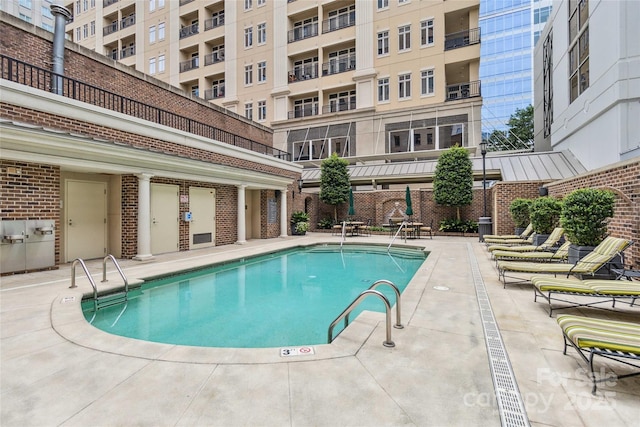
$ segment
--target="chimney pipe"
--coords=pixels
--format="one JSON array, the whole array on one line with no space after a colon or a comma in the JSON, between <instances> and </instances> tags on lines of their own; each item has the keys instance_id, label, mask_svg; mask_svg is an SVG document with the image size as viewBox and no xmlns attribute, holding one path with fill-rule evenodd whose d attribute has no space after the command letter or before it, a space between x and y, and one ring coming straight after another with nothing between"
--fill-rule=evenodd
<instances>
[{"instance_id":1,"label":"chimney pipe","mask_svg":"<svg viewBox=\"0 0 640 427\"><path fill-rule=\"evenodd\" d=\"M52 92L61 95L63 94L62 76L64 75L64 56L65 28L66 24L71 18L71 14L69 10L62 6L53 3L50 7L52 14L55 18L55 22L52 59L53 73L51 80L51 84Z\"/></svg>"}]
</instances>

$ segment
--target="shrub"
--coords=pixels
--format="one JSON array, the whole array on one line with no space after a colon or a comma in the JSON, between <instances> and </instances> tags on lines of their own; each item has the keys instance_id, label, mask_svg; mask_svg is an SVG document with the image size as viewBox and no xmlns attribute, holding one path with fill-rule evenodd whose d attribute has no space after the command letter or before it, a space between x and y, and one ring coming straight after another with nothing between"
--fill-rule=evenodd
<instances>
[{"instance_id":1,"label":"shrub","mask_svg":"<svg viewBox=\"0 0 640 427\"><path fill-rule=\"evenodd\" d=\"M470 220L461 220L454 218L449 219L444 219L440 221L439 228L440 231L449 232L469 232L474 233L478 231L478 225L476 221Z\"/></svg>"},{"instance_id":2,"label":"shrub","mask_svg":"<svg viewBox=\"0 0 640 427\"><path fill-rule=\"evenodd\" d=\"M575 245L580 246L596 246L606 237L607 231L607 221L614 213L615 194L608 190L604 190L587 188L573 191L565 197L560 219L561 223L570 242Z\"/></svg>"},{"instance_id":3,"label":"shrub","mask_svg":"<svg viewBox=\"0 0 640 427\"><path fill-rule=\"evenodd\" d=\"M306 213L302 211L294 211L291 216L290 220L291 224L295 224L309 221L309 215Z\"/></svg>"},{"instance_id":4,"label":"shrub","mask_svg":"<svg viewBox=\"0 0 640 427\"><path fill-rule=\"evenodd\" d=\"M333 225L334 221L330 218L324 218L318 223L318 227L321 229L331 229Z\"/></svg>"},{"instance_id":5,"label":"shrub","mask_svg":"<svg viewBox=\"0 0 640 427\"><path fill-rule=\"evenodd\" d=\"M301 234L306 233L307 230L308 232L309 227L309 223L307 222L299 222L295 224L295 229L296 233L300 233Z\"/></svg>"},{"instance_id":6,"label":"shrub","mask_svg":"<svg viewBox=\"0 0 640 427\"><path fill-rule=\"evenodd\" d=\"M540 197L532 200L530 207L530 219L534 232L538 234L550 234L559 224L562 206L562 202L555 198L551 197Z\"/></svg>"},{"instance_id":7,"label":"shrub","mask_svg":"<svg viewBox=\"0 0 640 427\"><path fill-rule=\"evenodd\" d=\"M510 203L509 210L511 217L515 224L515 227L521 228L525 228L529 225L530 221L530 206L533 200L524 198L516 198Z\"/></svg>"}]
</instances>

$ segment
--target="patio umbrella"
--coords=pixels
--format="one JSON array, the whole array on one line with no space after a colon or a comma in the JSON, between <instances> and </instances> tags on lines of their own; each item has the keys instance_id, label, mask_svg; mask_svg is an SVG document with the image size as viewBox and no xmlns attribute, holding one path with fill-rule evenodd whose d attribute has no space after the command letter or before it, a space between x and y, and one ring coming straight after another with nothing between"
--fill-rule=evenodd
<instances>
[{"instance_id":1,"label":"patio umbrella","mask_svg":"<svg viewBox=\"0 0 640 427\"><path fill-rule=\"evenodd\" d=\"M349 206L348 215L351 216L355 215L354 203L353 192L352 188L350 188L349 199Z\"/></svg>"},{"instance_id":2,"label":"patio umbrella","mask_svg":"<svg viewBox=\"0 0 640 427\"><path fill-rule=\"evenodd\" d=\"M407 216L412 216L413 214L411 199L410 190L408 185L406 188L406 197L405 195L406 203L407 207L405 212Z\"/></svg>"}]
</instances>

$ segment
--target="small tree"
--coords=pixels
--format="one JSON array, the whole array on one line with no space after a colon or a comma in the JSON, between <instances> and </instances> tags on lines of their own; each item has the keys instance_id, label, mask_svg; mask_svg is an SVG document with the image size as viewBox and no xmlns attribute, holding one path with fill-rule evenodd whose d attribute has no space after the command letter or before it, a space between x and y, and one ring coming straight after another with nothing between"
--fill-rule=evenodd
<instances>
[{"instance_id":1,"label":"small tree","mask_svg":"<svg viewBox=\"0 0 640 427\"><path fill-rule=\"evenodd\" d=\"M533 145L534 133L533 112L534 114L533 106L529 105L523 109L516 109L515 113L512 114L508 122L509 129L508 138L512 149L531 149Z\"/></svg>"},{"instance_id":2,"label":"small tree","mask_svg":"<svg viewBox=\"0 0 640 427\"><path fill-rule=\"evenodd\" d=\"M437 204L456 207L456 218L460 221L460 206L470 205L473 197L473 185L472 164L467 150L456 145L440 155L436 166L433 185L433 189L434 199Z\"/></svg>"},{"instance_id":3,"label":"small tree","mask_svg":"<svg viewBox=\"0 0 640 427\"><path fill-rule=\"evenodd\" d=\"M615 194L608 190L586 188L576 190L572 192L565 197L560 220L569 241L576 246L597 246L605 237L607 233L607 220L614 215Z\"/></svg>"},{"instance_id":4,"label":"small tree","mask_svg":"<svg viewBox=\"0 0 640 427\"><path fill-rule=\"evenodd\" d=\"M515 224L515 227L519 228L523 228L527 227L530 222L530 207L532 200L524 198L516 198L510 203L509 210L511 217Z\"/></svg>"},{"instance_id":5,"label":"small tree","mask_svg":"<svg viewBox=\"0 0 640 427\"><path fill-rule=\"evenodd\" d=\"M551 197L540 197L532 200L530 207L530 219L534 232L538 234L550 234L559 224L562 206L562 202L555 198Z\"/></svg>"},{"instance_id":6,"label":"small tree","mask_svg":"<svg viewBox=\"0 0 640 427\"><path fill-rule=\"evenodd\" d=\"M348 200L350 187L349 175L347 170L348 162L340 157L334 152L331 156L323 160L321 164L321 181L319 197L322 202L334 206L334 221L337 222L337 205L344 203Z\"/></svg>"}]
</instances>

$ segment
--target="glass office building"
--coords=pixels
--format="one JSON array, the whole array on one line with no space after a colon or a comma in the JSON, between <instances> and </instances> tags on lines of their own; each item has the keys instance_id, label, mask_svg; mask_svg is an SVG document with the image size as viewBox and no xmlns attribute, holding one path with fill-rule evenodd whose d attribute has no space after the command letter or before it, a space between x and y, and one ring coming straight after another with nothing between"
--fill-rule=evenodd
<instances>
[{"instance_id":1,"label":"glass office building","mask_svg":"<svg viewBox=\"0 0 640 427\"><path fill-rule=\"evenodd\" d=\"M552 0L481 0L479 22L482 37L480 67L479 72L481 81L483 101L482 114L482 132L485 137L495 130L506 130L510 116L519 108L524 108L533 103L533 49L551 9Z\"/></svg>"}]
</instances>

